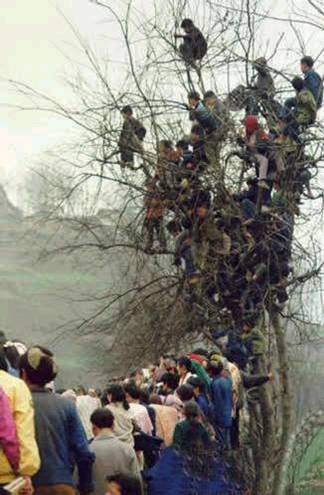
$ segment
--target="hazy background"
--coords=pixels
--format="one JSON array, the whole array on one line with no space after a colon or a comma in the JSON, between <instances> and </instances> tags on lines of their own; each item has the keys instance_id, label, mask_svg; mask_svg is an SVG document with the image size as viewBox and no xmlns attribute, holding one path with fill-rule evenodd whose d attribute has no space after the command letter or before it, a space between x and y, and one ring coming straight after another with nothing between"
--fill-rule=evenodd
<instances>
[{"instance_id":1,"label":"hazy background","mask_svg":"<svg viewBox=\"0 0 324 495\"><path fill-rule=\"evenodd\" d=\"M122 74L127 68L127 54L116 22L108 16L108 12L86 0L1 0L0 13L0 41L2 46L0 72L0 181L11 201L24 213L28 212L25 191L25 183L31 171L46 154L50 150L58 148L62 142L69 141L69 133L75 132L68 122L53 115L35 111L19 111L12 106L19 104L21 100L7 80L16 80L27 84L41 92L63 102L69 102L72 96L65 81L85 67L85 57L76 38L76 33L86 40L102 60L109 60L109 77L116 86L122 78ZM75 260L36 263L38 249L51 239L56 227L38 231L34 238L24 235L30 226L21 213L9 215L5 196L0 190L0 222L2 226L2 236L0 240L0 305L0 327L9 331L10 337L24 338L28 341L41 341L45 343L54 338L53 331L65 322L80 316L80 310L90 309L83 304L71 304L71 294L81 292L94 293L112 279L112 266L107 266L103 269L91 269L87 259ZM90 368L95 372L98 366L96 349L88 338L78 341L73 336L65 335L63 340L55 340L55 347L65 365L65 370L72 382L81 379ZM257 40L263 51L260 55L267 54L267 42L285 32L283 43L270 63L280 70L288 70L290 74L298 73L299 46L287 22L267 20ZM322 74L324 70L323 60L324 31L303 26L302 32L311 55L319 58L317 66ZM298 9L308 9L305 0L290 2L264 0L262 4L272 16L287 19ZM154 4L153 0L133 0L132 30L136 38L136 23L140 22L143 11L150 17ZM309 223L308 230L300 230L299 235L309 241L309 230L319 243L323 242L322 229ZM312 293L309 297L309 306L314 309L316 320L322 321L322 301L318 304ZM115 0L113 4L116 9L125 9L126 1ZM241 75L233 70L231 77L232 88ZM315 211L319 206L309 201L303 208ZM171 80L168 89L172 87L178 98L180 89L174 87ZM163 10L164 0L155 0L156 5ZM90 385L96 374L89 374L87 378ZM217 84L222 78L222 73L217 73ZM140 49L137 54L137 63L141 61ZM170 25L170 36L174 29L173 20ZM290 48L290 55L287 59L286 47ZM29 244L35 240L32 251ZM223 4L230 4L229 0L224 0ZM53 164L49 161L49 169Z\"/></svg>"}]
</instances>

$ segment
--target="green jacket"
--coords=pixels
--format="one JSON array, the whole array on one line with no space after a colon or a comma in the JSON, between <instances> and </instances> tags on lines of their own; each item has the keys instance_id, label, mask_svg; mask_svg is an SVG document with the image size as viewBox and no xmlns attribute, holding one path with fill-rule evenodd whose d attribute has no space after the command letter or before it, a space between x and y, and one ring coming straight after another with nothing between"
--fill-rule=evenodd
<instances>
[{"instance_id":1,"label":"green jacket","mask_svg":"<svg viewBox=\"0 0 324 495\"><path fill-rule=\"evenodd\" d=\"M202 380L203 380L207 387L209 388L211 381L211 380L204 367L199 363L197 361L191 360L192 369L195 374Z\"/></svg>"},{"instance_id":2,"label":"green jacket","mask_svg":"<svg viewBox=\"0 0 324 495\"><path fill-rule=\"evenodd\" d=\"M308 89L304 89L298 93L296 98L297 102L295 110L295 118L297 122L301 125L309 125L315 122L317 113L317 108L315 100L313 94Z\"/></svg>"},{"instance_id":3,"label":"green jacket","mask_svg":"<svg viewBox=\"0 0 324 495\"><path fill-rule=\"evenodd\" d=\"M263 355L266 351L266 341L264 336L260 330L256 327L255 327L247 333L244 333L241 338L249 353L254 356L258 356Z\"/></svg>"}]
</instances>

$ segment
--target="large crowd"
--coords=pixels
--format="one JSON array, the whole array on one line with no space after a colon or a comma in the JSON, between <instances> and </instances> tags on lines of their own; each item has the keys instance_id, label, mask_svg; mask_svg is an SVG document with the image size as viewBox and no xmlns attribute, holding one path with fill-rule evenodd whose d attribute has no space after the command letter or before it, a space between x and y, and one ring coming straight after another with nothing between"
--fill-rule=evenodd
<instances>
[{"instance_id":1,"label":"large crowd","mask_svg":"<svg viewBox=\"0 0 324 495\"><path fill-rule=\"evenodd\" d=\"M219 325L210 329L214 344L207 348L197 348L182 356L162 356L160 361L111 381L105 390L77 388L55 391L55 379L59 370L54 355L42 346L27 347L19 341L9 341L3 333L0 337L0 493L26 495L87 495L167 495L219 495L247 493L244 479L238 479L233 460L240 446L240 436L249 429L249 402L258 407L259 390L274 378L266 370L264 356L267 345L260 325L260 316L265 306L271 312L280 310L288 298L293 217L298 212L302 194L309 194L312 162L306 154L302 134L314 123L323 98L323 82L313 68L314 60L307 55L300 61L304 78L296 77L291 82L296 95L282 103L277 100L275 85L265 58L252 62L257 75L249 87L239 86L222 102L211 89L202 96L193 88L188 95L187 111L193 124L189 136L183 136L175 145L169 140L160 141L155 165L148 164L144 146L146 128L133 115L133 108L127 104L122 110L124 122L119 141L120 166L135 170L135 155L141 160L145 175L145 229L147 241L144 250L147 254L169 253L168 244L174 245L174 263L183 277L185 297L189 303L199 302L205 313L211 312L219 316ZM201 78L200 61L209 49L203 35L189 18L181 23L185 33L178 52L185 62L189 81L192 86L190 71L194 69ZM247 170L255 168L255 175L246 178L247 188L234 192L227 187L222 152L229 139L235 142L235 156L244 162L242 181ZM234 128L230 112L245 110L242 133Z\"/></svg>"},{"instance_id":2,"label":"large crowd","mask_svg":"<svg viewBox=\"0 0 324 495\"><path fill-rule=\"evenodd\" d=\"M125 376L112 380L104 390L89 389L79 386L74 389L55 390L55 379L59 370L52 352L40 346L27 347L21 342L8 340L1 334L0 351L0 485L3 493L18 493L22 495L71 495L76 493L101 495L174 494L245 494L242 480L238 481L230 468L232 454L240 449L240 433L248 427L248 401L257 401L258 389L273 379L271 374L253 374L249 363L241 370L239 363L229 361L216 345L211 349L197 349L179 358L172 356L161 357L160 362L130 372ZM19 480L23 486L16 492L9 491Z\"/></svg>"}]
</instances>

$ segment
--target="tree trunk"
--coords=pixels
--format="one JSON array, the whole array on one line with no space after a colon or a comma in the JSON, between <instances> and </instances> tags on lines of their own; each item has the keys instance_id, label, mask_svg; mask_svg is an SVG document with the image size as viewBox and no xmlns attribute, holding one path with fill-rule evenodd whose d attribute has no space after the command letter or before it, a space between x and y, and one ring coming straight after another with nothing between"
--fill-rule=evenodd
<instances>
[{"instance_id":1,"label":"tree trunk","mask_svg":"<svg viewBox=\"0 0 324 495\"><path fill-rule=\"evenodd\" d=\"M281 413L281 427L279 449L278 455L276 457L276 463L274 467L275 474L272 495L283 495L283 481L284 463L285 453L287 449L292 425L292 400L290 387L289 366L287 347L283 328L278 315L274 315L271 320L276 339L280 376L280 391Z\"/></svg>"}]
</instances>

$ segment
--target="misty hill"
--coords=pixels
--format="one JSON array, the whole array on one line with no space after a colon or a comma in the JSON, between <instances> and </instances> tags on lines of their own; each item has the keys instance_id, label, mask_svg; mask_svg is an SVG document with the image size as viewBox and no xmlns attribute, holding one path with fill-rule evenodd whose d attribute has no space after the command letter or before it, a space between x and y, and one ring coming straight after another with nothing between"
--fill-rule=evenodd
<instances>
[{"instance_id":1,"label":"misty hill","mask_svg":"<svg viewBox=\"0 0 324 495\"><path fill-rule=\"evenodd\" d=\"M106 382L101 369L109 369L111 358L108 351L112 340L109 335L102 336L98 343L98 336L81 336L70 330L80 318L89 314L96 306L94 302L89 302L89 296L97 294L109 285L114 277L118 275L117 265L112 269L101 263L87 252L76 255L58 254L54 257L42 259L40 255L44 249L55 247L55 242L68 243L74 234L68 223L62 225L56 222L41 224L36 217L24 218L22 212L9 202L4 187L0 186L0 224L1 228L0 245L0 328L5 331L9 338L19 338L29 344L36 343L46 345L56 352L62 371L60 375L65 385L75 385L84 381L87 385ZM69 330L64 326L69 322L75 322L68 325Z\"/></svg>"}]
</instances>

